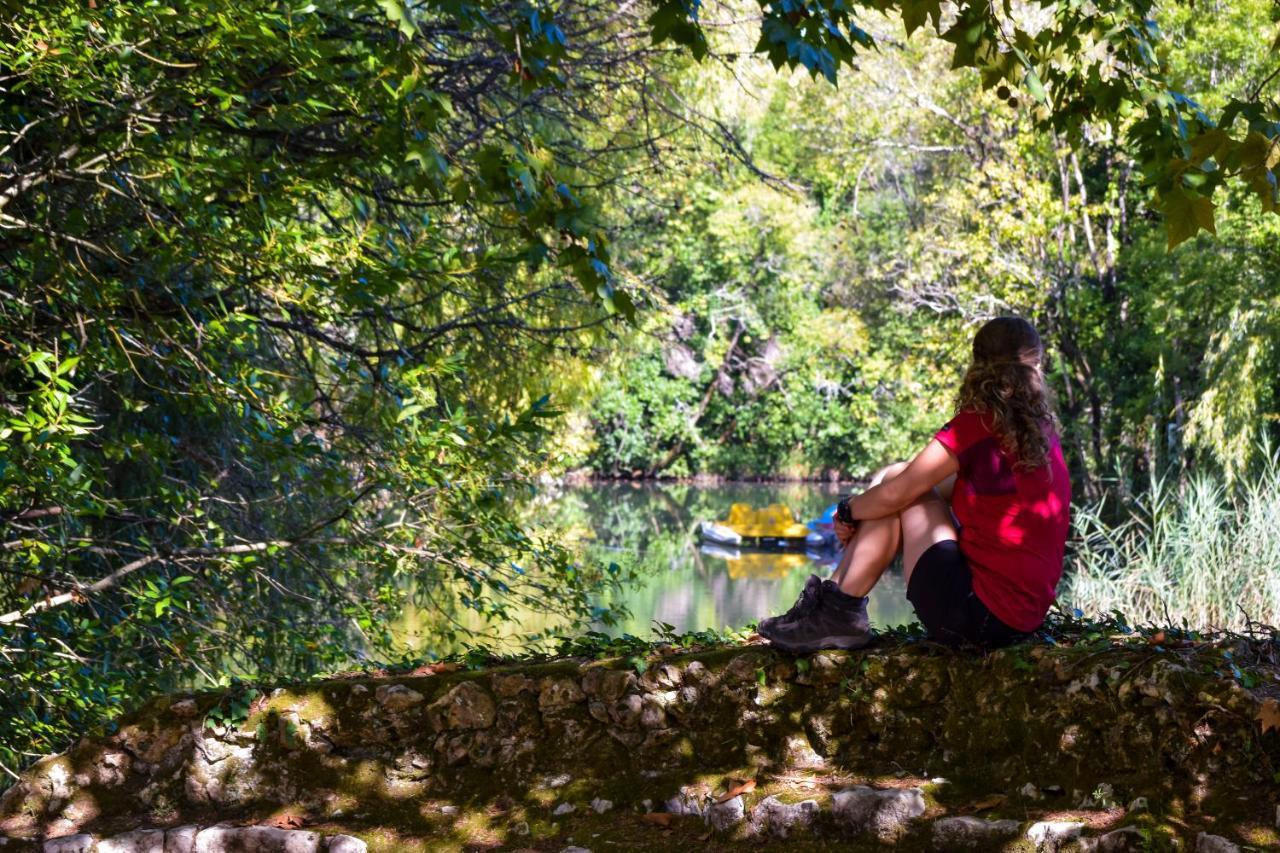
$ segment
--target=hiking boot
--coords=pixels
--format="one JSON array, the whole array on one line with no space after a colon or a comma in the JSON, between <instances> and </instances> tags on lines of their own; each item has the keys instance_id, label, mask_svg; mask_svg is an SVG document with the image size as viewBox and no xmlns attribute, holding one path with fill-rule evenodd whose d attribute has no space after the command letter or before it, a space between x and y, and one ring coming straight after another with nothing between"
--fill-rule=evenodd
<instances>
[{"instance_id":1,"label":"hiking boot","mask_svg":"<svg viewBox=\"0 0 1280 853\"><path fill-rule=\"evenodd\" d=\"M768 617L758 622L757 633L771 640L770 632L783 622L792 621L800 616L811 612L816 605L821 592L823 581L817 575L811 574L807 579L797 600L788 611L778 616Z\"/></svg>"},{"instance_id":2,"label":"hiking boot","mask_svg":"<svg viewBox=\"0 0 1280 853\"><path fill-rule=\"evenodd\" d=\"M831 580L821 583L815 606L790 620L771 625L768 634L761 633L776 647L792 653L804 653L824 649L857 649L866 646L872 639L867 610L867 598L847 595Z\"/></svg>"}]
</instances>

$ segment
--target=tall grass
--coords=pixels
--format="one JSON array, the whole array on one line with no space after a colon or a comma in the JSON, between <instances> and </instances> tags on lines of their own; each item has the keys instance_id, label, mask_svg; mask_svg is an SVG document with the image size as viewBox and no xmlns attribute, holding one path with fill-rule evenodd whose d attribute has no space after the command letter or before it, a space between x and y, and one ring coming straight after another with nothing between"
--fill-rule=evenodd
<instances>
[{"instance_id":1,"label":"tall grass","mask_svg":"<svg viewBox=\"0 0 1280 853\"><path fill-rule=\"evenodd\" d=\"M1117 523L1114 502L1073 507L1073 540L1059 601L1093 616L1119 610L1134 624L1185 624L1193 628L1244 628L1249 621L1280 625L1280 456L1268 453L1269 463L1252 477L1230 486L1221 477L1205 474L1154 480L1148 490L1120 507L1123 518Z\"/></svg>"}]
</instances>

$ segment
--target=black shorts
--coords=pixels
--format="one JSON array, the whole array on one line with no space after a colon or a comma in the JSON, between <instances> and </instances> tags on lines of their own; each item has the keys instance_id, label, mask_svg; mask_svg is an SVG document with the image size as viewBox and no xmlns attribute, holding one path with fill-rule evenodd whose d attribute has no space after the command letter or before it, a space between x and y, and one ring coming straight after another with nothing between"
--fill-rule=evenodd
<instances>
[{"instance_id":1,"label":"black shorts","mask_svg":"<svg viewBox=\"0 0 1280 853\"><path fill-rule=\"evenodd\" d=\"M956 540L944 540L934 544L921 555L911 575L906 594L931 639L953 645L965 643L987 647L1003 646L1024 639L1028 634L1014 630L993 615L973 591L971 572Z\"/></svg>"}]
</instances>

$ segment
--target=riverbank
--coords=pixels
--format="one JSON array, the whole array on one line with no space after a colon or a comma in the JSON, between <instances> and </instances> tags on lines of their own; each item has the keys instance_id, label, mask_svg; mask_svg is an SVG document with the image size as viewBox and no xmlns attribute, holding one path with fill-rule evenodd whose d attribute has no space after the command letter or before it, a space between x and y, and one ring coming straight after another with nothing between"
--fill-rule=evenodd
<instances>
[{"instance_id":1,"label":"riverbank","mask_svg":"<svg viewBox=\"0 0 1280 853\"><path fill-rule=\"evenodd\" d=\"M840 839L849 849L874 849L891 840L904 850L949 848L989 834L1027 849L1194 849L1201 833L1262 848L1276 844L1276 773L1280 772L1280 643L1275 636L1143 635L1113 625L1078 626L1054 640L981 655L951 652L902 633L862 652L788 656L761 645L700 645L678 641L598 660L588 656L508 663L477 671L439 665L401 675L355 675L261 691L162 697L124 719L115 735L85 739L68 754L43 760L0 800L0 830L20 849L37 838L86 832L103 838L140 828L265 823L318 835L348 834L380 849L669 849L695 843L717 850L749 838L793 837L802 849Z\"/></svg>"}]
</instances>

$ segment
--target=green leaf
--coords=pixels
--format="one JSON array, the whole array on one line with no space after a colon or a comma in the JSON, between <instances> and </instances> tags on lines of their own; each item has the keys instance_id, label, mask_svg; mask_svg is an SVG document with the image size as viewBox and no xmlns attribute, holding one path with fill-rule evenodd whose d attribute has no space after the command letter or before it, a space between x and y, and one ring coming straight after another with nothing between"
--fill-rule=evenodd
<instances>
[{"instance_id":1,"label":"green leaf","mask_svg":"<svg viewBox=\"0 0 1280 853\"><path fill-rule=\"evenodd\" d=\"M1190 159L1191 163L1198 165L1202 163L1207 159L1214 157L1222 147L1230 138L1226 132L1219 128L1211 128L1190 141L1191 147L1191 154Z\"/></svg>"},{"instance_id":2,"label":"green leaf","mask_svg":"<svg viewBox=\"0 0 1280 853\"><path fill-rule=\"evenodd\" d=\"M423 404L413 403L401 409L397 416L397 423L402 422L412 417L422 411L426 408Z\"/></svg>"},{"instance_id":3,"label":"green leaf","mask_svg":"<svg viewBox=\"0 0 1280 853\"><path fill-rule=\"evenodd\" d=\"M1043 103L1047 103L1048 99L1044 86L1037 73L1033 70L1028 70L1024 81L1030 95L1037 101Z\"/></svg>"},{"instance_id":4,"label":"green leaf","mask_svg":"<svg viewBox=\"0 0 1280 853\"><path fill-rule=\"evenodd\" d=\"M400 32L407 38L413 38L417 31L409 11L400 0L377 0L378 4L392 23L396 24Z\"/></svg>"},{"instance_id":5,"label":"green leaf","mask_svg":"<svg viewBox=\"0 0 1280 853\"><path fill-rule=\"evenodd\" d=\"M917 29L924 25L928 19L932 18L936 27L941 16L941 0L904 0L902 7L902 16L905 29L909 37Z\"/></svg>"},{"instance_id":6,"label":"green leaf","mask_svg":"<svg viewBox=\"0 0 1280 853\"><path fill-rule=\"evenodd\" d=\"M1169 250L1193 237L1202 229L1216 234L1214 215L1214 205L1212 200L1197 193L1188 192L1180 186L1167 193L1162 198L1161 211L1164 215Z\"/></svg>"}]
</instances>

